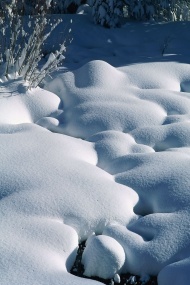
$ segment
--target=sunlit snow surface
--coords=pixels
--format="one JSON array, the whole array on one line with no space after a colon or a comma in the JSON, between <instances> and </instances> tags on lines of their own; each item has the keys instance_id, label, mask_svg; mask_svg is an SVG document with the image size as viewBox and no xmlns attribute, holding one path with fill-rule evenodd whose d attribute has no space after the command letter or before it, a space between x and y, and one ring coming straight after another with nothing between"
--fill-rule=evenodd
<instances>
[{"instance_id":1,"label":"sunlit snow surface","mask_svg":"<svg viewBox=\"0 0 190 285\"><path fill-rule=\"evenodd\" d=\"M116 267L104 267L111 256L120 261L119 272L128 272L140 275L158 275L158 285L187 285L190 277L190 130L190 65L180 62L151 62L115 67L104 60L92 60L71 71L56 76L46 84L45 90L39 88L27 92L18 84L10 87L1 82L0 115L0 252L1 259L0 280L1 285L70 285L97 284L99 282L76 277L68 273L74 262L79 241L86 239L94 232L103 237L103 250L92 243L87 244L95 264L103 253L108 252L101 264L108 274L110 269L114 271ZM120 250L115 254L110 241L114 240ZM87 269L88 276L95 275L93 265ZM91 260L91 255L87 253L84 264ZM122 258L125 252L125 261L123 266ZM79 43L79 53L83 50ZM100 271L99 275L108 275ZM120 251L122 256L116 256Z\"/></svg>"}]
</instances>

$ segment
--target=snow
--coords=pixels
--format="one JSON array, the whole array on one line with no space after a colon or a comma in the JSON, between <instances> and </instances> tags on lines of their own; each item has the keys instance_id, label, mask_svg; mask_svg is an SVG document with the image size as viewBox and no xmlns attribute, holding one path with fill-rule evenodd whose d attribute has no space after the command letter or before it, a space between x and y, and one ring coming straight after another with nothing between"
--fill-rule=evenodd
<instances>
[{"instance_id":1,"label":"snow","mask_svg":"<svg viewBox=\"0 0 190 285\"><path fill-rule=\"evenodd\" d=\"M10 82L5 81L0 83L0 124L11 124L30 123L34 123L39 119L44 117L53 115L54 113L58 112L59 107L60 103L60 99L54 94L50 92L38 88L31 90L27 90L26 86L23 86L23 82L20 80L10 80ZM48 97L48 100L45 99Z\"/></svg>"},{"instance_id":2,"label":"snow","mask_svg":"<svg viewBox=\"0 0 190 285\"><path fill-rule=\"evenodd\" d=\"M83 4L79 6L76 12L78 14L89 14L91 17L92 9L88 4Z\"/></svg>"},{"instance_id":3,"label":"snow","mask_svg":"<svg viewBox=\"0 0 190 285\"><path fill-rule=\"evenodd\" d=\"M87 244L82 256L82 262L84 265L84 275L89 277L93 276L97 276L106 279L110 279L114 277L116 273L120 271L125 261L125 253L121 245L117 241L110 237L102 235L98 236L92 236L87 240Z\"/></svg>"},{"instance_id":4,"label":"snow","mask_svg":"<svg viewBox=\"0 0 190 285\"><path fill-rule=\"evenodd\" d=\"M130 276L129 280L127 281L131 283L128 284L135 284L136 282L136 277L134 276Z\"/></svg>"},{"instance_id":5,"label":"snow","mask_svg":"<svg viewBox=\"0 0 190 285\"><path fill-rule=\"evenodd\" d=\"M121 282L121 278L120 278L119 274L115 274L114 277L114 282L116 283L120 283Z\"/></svg>"},{"instance_id":6,"label":"snow","mask_svg":"<svg viewBox=\"0 0 190 285\"><path fill-rule=\"evenodd\" d=\"M187 285L189 281L190 255L190 177L190 79L188 22L158 24L128 22L120 29L106 29L94 25L88 14L73 15L73 41L69 47L63 67L47 78L44 87L28 90L20 79L0 80L0 215L1 241L0 246L1 264L0 273L2 285L26 285L40 284L69 285L100 284L100 282L74 276L69 273L76 257L79 242L88 239L83 258L86 275L118 279L119 274L128 272L139 275L143 281L150 275L158 275L158 285ZM172 39L164 55L159 51L169 33ZM50 48L53 42L58 43L52 36L44 48ZM70 15L66 15L61 25L70 20ZM96 236L91 237L95 231Z\"/></svg>"}]
</instances>

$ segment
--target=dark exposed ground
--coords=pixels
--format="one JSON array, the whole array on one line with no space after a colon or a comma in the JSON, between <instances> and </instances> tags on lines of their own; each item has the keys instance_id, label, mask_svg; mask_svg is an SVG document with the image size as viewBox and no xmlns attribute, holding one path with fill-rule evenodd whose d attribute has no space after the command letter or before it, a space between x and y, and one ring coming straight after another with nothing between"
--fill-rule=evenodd
<instances>
[{"instance_id":1,"label":"dark exposed ground","mask_svg":"<svg viewBox=\"0 0 190 285\"><path fill-rule=\"evenodd\" d=\"M137 285L158 285L157 280L158 279L154 276L150 277L150 279L146 282L144 282L140 281L140 277L139 276L135 276L129 273L125 274L120 274L121 282L118 284L122 285L126 285L130 284ZM84 268L81 262L82 258L82 254L84 250L85 246L85 241L80 244L79 245L79 246L76 259L74 264L71 270L71 274L75 275L80 277L87 278L87 277L83 275L84 271ZM108 279L106 280L101 278L95 277L91 277L91 279L96 280L108 285L119 285L112 279Z\"/></svg>"}]
</instances>

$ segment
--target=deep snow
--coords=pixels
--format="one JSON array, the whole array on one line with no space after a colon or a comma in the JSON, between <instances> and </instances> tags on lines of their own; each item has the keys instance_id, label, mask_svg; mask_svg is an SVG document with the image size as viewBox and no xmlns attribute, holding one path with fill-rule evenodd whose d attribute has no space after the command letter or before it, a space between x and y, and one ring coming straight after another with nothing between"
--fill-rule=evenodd
<instances>
[{"instance_id":1,"label":"deep snow","mask_svg":"<svg viewBox=\"0 0 190 285\"><path fill-rule=\"evenodd\" d=\"M0 273L2 285L43 285L98 284L98 282L73 276L69 272L74 262L79 242L90 237L83 260L88 276L95 275L102 277L128 272L143 276L158 275L158 285L188 285L190 276L190 175L190 79L188 23L127 23L120 29L106 29L94 25L88 15L73 15L73 41L68 48L68 53L63 67L53 74L53 78L47 78L44 89L39 88L28 91L24 88L21 81L1 82L0 87L0 221L1 235L0 250L1 262ZM163 44L169 34L171 38L163 57L161 53ZM51 41L45 47L48 51L55 40L52 35ZM70 16L66 15L64 21L69 21ZM57 30L57 38L61 29L61 25ZM98 237L91 238L94 231ZM101 253L106 258L101 260ZM101 241L95 244L92 240ZM117 252L114 245L118 246Z\"/></svg>"}]
</instances>

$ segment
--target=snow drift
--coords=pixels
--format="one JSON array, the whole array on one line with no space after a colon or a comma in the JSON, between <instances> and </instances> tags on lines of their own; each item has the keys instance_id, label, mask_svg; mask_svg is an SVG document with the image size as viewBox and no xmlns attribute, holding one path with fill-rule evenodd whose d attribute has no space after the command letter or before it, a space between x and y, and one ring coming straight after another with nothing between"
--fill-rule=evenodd
<instances>
[{"instance_id":1,"label":"snow drift","mask_svg":"<svg viewBox=\"0 0 190 285\"><path fill-rule=\"evenodd\" d=\"M114 31L105 32L96 42L86 36L78 39L79 52L75 59L71 58L73 70L56 76L52 80L48 79L44 89L39 88L28 91L22 88L22 82L10 84L1 81L0 116L0 215L1 241L0 246L1 264L0 273L2 285L26 285L41 284L68 285L99 284L98 282L72 276L69 272L74 262L79 242L91 236L94 231L97 236L94 240L101 240L100 246L87 245L94 258L92 265L86 274L107 277L106 273L129 272L143 276L153 274L158 276L158 284L187 285L189 281L190 255L190 216L190 97L189 88L190 66L181 62L153 62L125 65L124 55L129 48L128 42L137 47L134 51L131 61L140 48L131 30L131 41L120 36L126 31L123 27L116 36ZM108 35L115 39L117 48L118 38L122 39L112 58L107 57L103 60L88 60L85 51L94 43L95 50L89 51L90 58L99 52L103 58L108 48ZM102 271L94 270L93 265L97 263L101 254L106 251L105 260L119 261ZM151 50L149 41L143 44L147 53ZM113 244L117 244L119 250L114 253ZM95 39L99 36L100 27L97 27ZM92 26L90 22L87 30L90 35ZM163 30L163 25L158 25L158 29ZM145 25L138 30L148 29ZM111 61L117 63L115 68ZM98 249L94 254L94 246Z\"/></svg>"}]
</instances>

